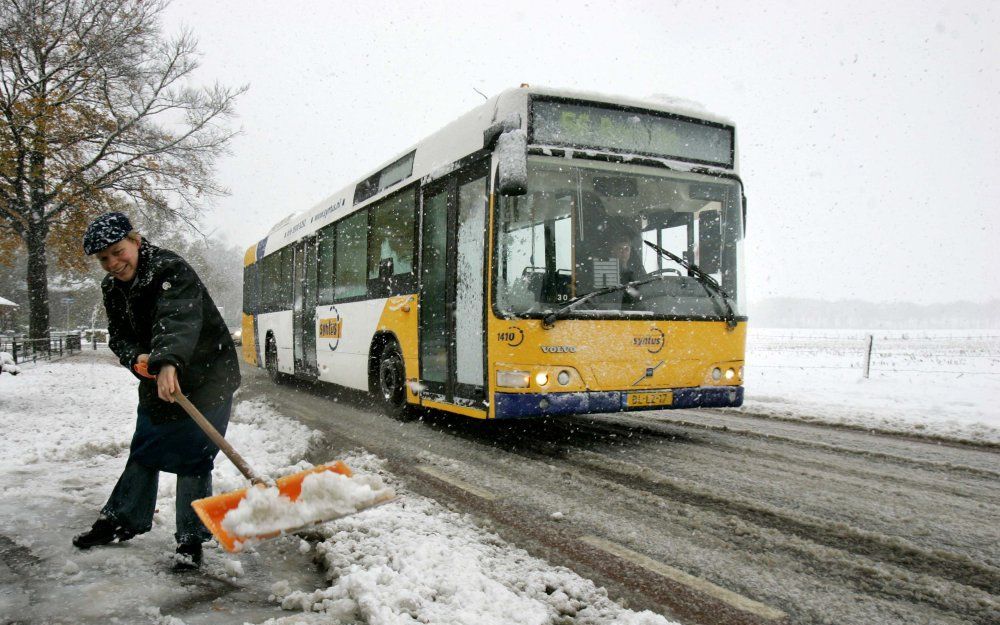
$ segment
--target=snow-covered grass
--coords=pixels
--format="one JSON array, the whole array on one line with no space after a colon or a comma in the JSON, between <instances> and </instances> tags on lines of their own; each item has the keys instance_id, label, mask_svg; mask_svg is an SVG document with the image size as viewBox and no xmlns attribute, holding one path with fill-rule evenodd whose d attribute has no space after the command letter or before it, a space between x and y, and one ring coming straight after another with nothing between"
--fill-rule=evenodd
<instances>
[{"instance_id":1,"label":"snow-covered grass","mask_svg":"<svg viewBox=\"0 0 1000 625\"><path fill-rule=\"evenodd\" d=\"M1000 332L963 330L909 332L821 330L751 329L748 335L745 412L799 420L831 423L954 440L1000 444ZM869 333L874 338L869 379L863 376Z\"/></svg>"},{"instance_id":2,"label":"snow-covered grass","mask_svg":"<svg viewBox=\"0 0 1000 625\"><path fill-rule=\"evenodd\" d=\"M91 524L124 465L135 418L135 378L100 353L86 352L68 359L27 369L18 376L0 375L0 517L0 554L12 575L0 575L0 615L44 623L151 623L175 625L210 623L324 624L367 623L539 624L573 622L667 625L665 618L649 612L634 613L613 602L602 589L565 568L551 566L476 525L471 518L410 492L383 468L381 460L362 451L343 459L358 473L376 475L398 490L399 500L316 528L320 541L314 545L293 536L281 537L235 557L210 547L201 573L170 574L174 527L173 478L163 475L153 530L124 544L79 551L71 546L70 538ZM239 401L239 394L227 438L260 473L274 477L309 467L303 459L321 435L282 415L264 401ZM220 454L214 475L216 493L246 486L235 467ZM325 564L327 581L316 575L311 556Z\"/></svg>"}]
</instances>

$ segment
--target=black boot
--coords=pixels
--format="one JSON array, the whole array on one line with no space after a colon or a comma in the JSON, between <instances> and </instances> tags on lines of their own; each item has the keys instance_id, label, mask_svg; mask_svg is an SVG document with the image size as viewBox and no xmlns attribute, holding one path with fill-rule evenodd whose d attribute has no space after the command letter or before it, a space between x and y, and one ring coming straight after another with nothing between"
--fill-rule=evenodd
<instances>
[{"instance_id":1,"label":"black boot","mask_svg":"<svg viewBox=\"0 0 1000 625\"><path fill-rule=\"evenodd\" d=\"M72 541L74 546L81 549L88 549L92 547L111 543L116 541L121 542L127 541L136 534L108 518L101 516L93 525L89 531L74 537Z\"/></svg>"},{"instance_id":2,"label":"black boot","mask_svg":"<svg viewBox=\"0 0 1000 625\"><path fill-rule=\"evenodd\" d=\"M203 557L203 552L201 543L181 543L176 547L175 563L173 567L174 571L181 571L198 569L202 563Z\"/></svg>"}]
</instances>

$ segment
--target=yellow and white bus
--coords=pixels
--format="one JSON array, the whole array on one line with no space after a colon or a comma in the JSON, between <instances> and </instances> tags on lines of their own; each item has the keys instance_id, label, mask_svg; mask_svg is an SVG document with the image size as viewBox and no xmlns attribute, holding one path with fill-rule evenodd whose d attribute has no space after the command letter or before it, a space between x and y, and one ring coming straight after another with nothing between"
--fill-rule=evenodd
<instances>
[{"instance_id":1,"label":"yellow and white bus","mask_svg":"<svg viewBox=\"0 0 1000 625\"><path fill-rule=\"evenodd\" d=\"M419 406L489 419L662 408L741 406L746 326L743 251L746 204L738 171L735 126L724 118L661 103L524 86L500 94L306 212L285 219L245 253L243 356L277 381L290 376L370 391L388 413L403 419Z\"/></svg>"}]
</instances>

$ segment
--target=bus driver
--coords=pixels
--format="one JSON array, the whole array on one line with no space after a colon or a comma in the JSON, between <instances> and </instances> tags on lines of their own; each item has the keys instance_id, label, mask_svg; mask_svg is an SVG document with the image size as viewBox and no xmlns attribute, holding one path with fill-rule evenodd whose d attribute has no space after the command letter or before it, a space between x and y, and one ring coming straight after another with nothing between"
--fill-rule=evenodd
<instances>
[{"instance_id":1,"label":"bus driver","mask_svg":"<svg viewBox=\"0 0 1000 625\"><path fill-rule=\"evenodd\" d=\"M621 284L645 278L647 274L642 264L641 251L633 249L633 245L639 238L636 232L624 224L620 224L609 228L609 251L612 260L617 260Z\"/></svg>"}]
</instances>

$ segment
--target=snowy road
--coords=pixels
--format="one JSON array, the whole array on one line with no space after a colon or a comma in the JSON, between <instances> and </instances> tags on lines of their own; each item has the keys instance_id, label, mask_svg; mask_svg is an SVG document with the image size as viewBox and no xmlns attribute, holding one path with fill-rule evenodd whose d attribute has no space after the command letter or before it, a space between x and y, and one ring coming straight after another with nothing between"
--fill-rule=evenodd
<instances>
[{"instance_id":1,"label":"snowy road","mask_svg":"<svg viewBox=\"0 0 1000 625\"><path fill-rule=\"evenodd\" d=\"M852 624L885 623L994 623L1000 621L1000 455L995 448L954 445L707 411L667 411L508 424L483 424L434 414L422 422L402 424L371 413L357 394L272 386L263 375L248 373L244 398L266 395L275 409L323 432L334 447L322 453L333 455L361 447L388 460L388 467L412 489L476 514L505 538L554 563L565 565L603 585L630 607L652 609L681 621L717 622L726 610L731 621Z\"/></svg>"},{"instance_id":2,"label":"snowy road","mask_svg":"<svg viewBox=\"0 0 1000 625\"><path fill-rule=\"evenodd\" d=\"M266 475L283 475L313 463L342 458L358 471L381 474L400 492L399 502L318 527L308 543L295 537L276 539L240 555L209 548L202 573L178 576L168 573L173 542L173 480L164 476L153 531L122 545L82 552L71 547L68 537L88 526L124 463L134 417L135 381L107 352L85 352L62 361L27 367L20 376L0 376L0 624L107 623L158 625L257 623L264 625L427 622L553 625L664 625L667 621L647 609L682 623L1000 623L1000 550L995 521L1000 517L1000 447L958 444L718 411L663 411L491 425L438 414L408 424L374 414L358 393L273 385L256 370L247 371L227 437ZM245 484L229 461L220 459L214 473L217 492Z\"/></svg>"}]
</instances>

